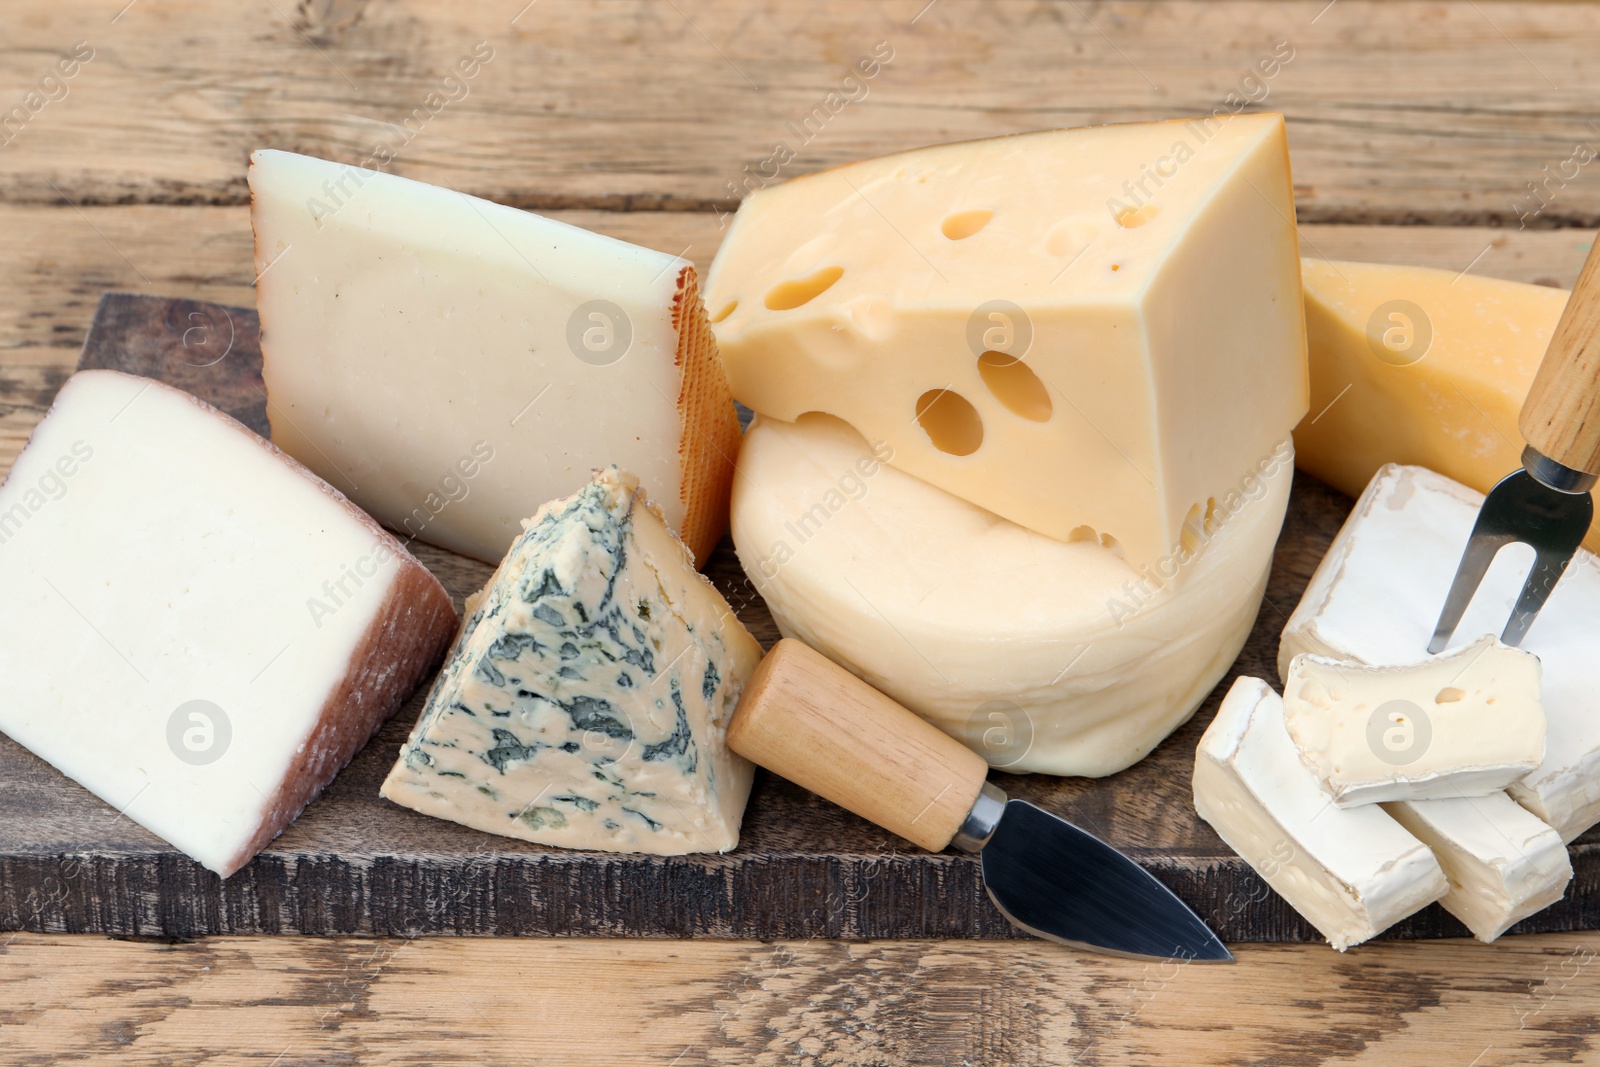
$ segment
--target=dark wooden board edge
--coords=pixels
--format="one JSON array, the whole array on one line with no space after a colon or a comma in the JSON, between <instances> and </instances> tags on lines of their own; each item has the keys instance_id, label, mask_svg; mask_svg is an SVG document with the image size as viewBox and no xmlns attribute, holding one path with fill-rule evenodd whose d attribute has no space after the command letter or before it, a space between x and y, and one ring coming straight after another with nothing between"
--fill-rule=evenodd
<instances>
[{"instance_id":1,"label":"dark wooden board edge","mask_svg":"<svg viewBox=\"0 0 1600 1067\"><path fill-rule=\"evenodd\" d=\"M711 937L745 939L1022 938L988 902L974 856L925 854L763 772L758 778L741 847L728 855L667 858L543 849L479 834L387 806L410 834L421 821L428 845L391 853L349 847L319 848L295 827L226 882L135 826L118 832L111 847L69 847L45 834L17 846L0 828L0 929L180 938L227 934ZM1317 941L1320 936L1202 824L1185 798L1194 744L1235 673L1255 673L1275 681L1275 636L1351 502L1303 475L1296 475L1295 499L1254 633L1233 669L1192 719L1136 768L1099 780L997 775L1007 791L1064 813L1139 859L1228 941ZM99 304L79 368L111 368L165 380L201 396L264 435L268 430L260 364L258 319L249 309L134 294L106 293ZM1571 848L1576 875L1563 901L1518 925L1517 932L1573 931L1600 927L1600 835L1592 831ZM404 710L301 819L310 826L361 799L406 730ZM109 820L109 809L10 741L0 736L0 769L35 782L34 801L47 789L70 794L60 806ZM776 637L770 617L748 587L726 540L708 570L764 644ZM1388 930L1385 938L1461 937L1465 929L1435 904ZM461 594L481 582L488 568L422 546L417 554ZM1173 832L1165 823L1180 824L1183 847L1145 840ZM29 812L6 803L0 786L0 809L8 820L27 820ZM413 717L421 694L406 705Z\"/></svg>"}]
</instances>

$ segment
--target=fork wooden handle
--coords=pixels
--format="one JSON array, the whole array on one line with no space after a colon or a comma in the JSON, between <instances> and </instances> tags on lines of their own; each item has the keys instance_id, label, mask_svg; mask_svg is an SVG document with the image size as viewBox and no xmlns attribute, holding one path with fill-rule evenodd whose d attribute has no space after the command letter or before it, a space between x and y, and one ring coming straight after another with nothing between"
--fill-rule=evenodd
<instances>
[{"instance_id":1,"label":"fork wooden handle","mask_svg":"<svg viewBox=\"0 0 1600 1067\"><path fill-rule=\"evenodd\" d=\"M1591 249L1523 405L1518 426L1526 442L1548 458L1576 471L1600 475L1600 238L1596 238Z\"/></svg>"}]
</instances>

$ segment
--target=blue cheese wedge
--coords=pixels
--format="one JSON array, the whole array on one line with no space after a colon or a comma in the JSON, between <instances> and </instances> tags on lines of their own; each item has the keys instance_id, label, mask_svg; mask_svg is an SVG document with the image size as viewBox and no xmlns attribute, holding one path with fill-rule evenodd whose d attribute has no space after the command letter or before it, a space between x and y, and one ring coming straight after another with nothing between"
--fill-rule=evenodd
<instances>
[{"instance_id":1,"label":"blue cheese wedge","mask_svg":"<svg viewBox=\"0 0 1600 1067\"><path fill-rule=\"evenodd\" d=\"M468 603L468 616L454 649L381 792L384 797L414 810L492 833L555 846L664 855L726 851L735 847L754 767L726 747L725 729L746 681L761 658L761 648L695 564L633 477L612 467L571 497L547 503L529 521L484 591Z\"/></svg>"},{"instance_id":2,"label":"blue cheese wedge","mask_svg":"<svg viewBox=\"0 0 1600 1067\"><path fill-rule=\"evenodd\" d=\"M1261 679L1240 676L1229 691L1198 746L1193 776L1196 812L1290 904L1341 951L1366 940L1442 896L1449 888L1441 866L1427 846L1377 805L1337 808L1299 756L1285 725L1283 700Z\"/></svg>"}]
</instances>

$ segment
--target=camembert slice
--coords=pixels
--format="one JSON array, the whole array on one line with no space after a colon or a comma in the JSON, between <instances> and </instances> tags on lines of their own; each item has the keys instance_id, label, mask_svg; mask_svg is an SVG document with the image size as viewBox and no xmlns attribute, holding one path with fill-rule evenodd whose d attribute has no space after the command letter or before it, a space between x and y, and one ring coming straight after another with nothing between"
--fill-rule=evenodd
<instances>
[{"instance_id":1,"label":"camembert slice","mask_svg":"<svg viewBox=\"0 0 1600 1067\"><path fill-rule=\"evenodd\" d=\"M1196 810L1239 855L1340 951L1367 940L1445 894L1449 886L1437 860L1426 846L1376 805L1347 809L1336 808L1301 761L1285 726L1282 700L1263 680L1240 676L1229 691L1198 746L1193 778Z\"/></svg>"}]
</instances>

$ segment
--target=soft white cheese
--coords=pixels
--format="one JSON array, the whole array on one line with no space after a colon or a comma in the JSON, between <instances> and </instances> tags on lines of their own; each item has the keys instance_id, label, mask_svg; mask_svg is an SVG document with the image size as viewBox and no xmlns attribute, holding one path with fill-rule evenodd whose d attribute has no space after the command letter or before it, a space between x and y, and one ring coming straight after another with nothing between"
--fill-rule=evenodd
<instances>
[{"instance_id":1,"label":"soft white cheese","mask_svg":"<svg viewBox=\"0 0 1600 1067\"><path fill-rule=\"evenodd\" d=\"M1544 755L1545 717L1540 702L1540 666L1538 658L1488 635L1473 644L1411 666L1378 667L1311 654L1297 655L1291 663L1284 693L1287 726L1303 759L1340 807L1385 801L1477 796L1498 792L1538 767Z\"/></svg>"},{"instance_id":2,"label":"soft white cheese","mask_svg":"<svg viewBox=\"0 0 1600 1067\"><path fill-rule=\"evenodd\" d=\"M238 869L282 830L362 746L436 663L457 622L450 599L430 573L374 522L316 477L240 424L189 395L155 381L92 369L69 378L0 490L0 729L104 800L108 822L120 812L225 877Z\"/></svg>"},{"instance_id":3,"label":"soft white cheese","mask_svg":"<svg viewBox=\"0 0 1600 1067\"><path fill-rule=\"evenodd\" d=\"M1340 951L1366 940L1445 894L1448 884L1438 862L1426 846L1376 805L1345 809L1336 807L1301 761L1284 724L1282 700L1263 680L1242 676L1236 680L1198 746L1193 778L1196 810L1239 855Z\"/></svg>"},{"instance_id":4,"label":"soft white cheese","mask_svg":"<svg viewBox=\"0 0 1600 1067\"><path fill-rule=\"evenodd\" d=\"M1434 852L1451 886L1440 904L1457 917L1482 941L1493 941L1515 923L1559 900L1573 874L1568 852L1558 833L1503 792L1483 796L1384 804L1384 809Z\"/></svg>"},{"instance_id":5,"label":"soft white cheese","mask_svg":"<svg viewBox=\"0 0 1600 1067\"><path fill-rule=\"evenodd\" d=\"M1375 665L1409 664L1428 658L1426 647L1483 499L1482 495L1425 468L1390 465L1379 470L1334 541L1283 632L1279 653L1279 673L1286 675L1292 658L1305 651ZM1508 788L1513 797L1571 841L1600 818L1600 625L1600 560L1581 548L1521 646L1540 657L1543 672L1542 701L1547 721L1546 751L1541 766ZM1531 549L1515 544L1502 551L1485 576L1451 643L1456 648L1502 630L1532 562Z\"/></svg>"}]
</instances>

